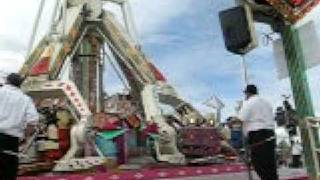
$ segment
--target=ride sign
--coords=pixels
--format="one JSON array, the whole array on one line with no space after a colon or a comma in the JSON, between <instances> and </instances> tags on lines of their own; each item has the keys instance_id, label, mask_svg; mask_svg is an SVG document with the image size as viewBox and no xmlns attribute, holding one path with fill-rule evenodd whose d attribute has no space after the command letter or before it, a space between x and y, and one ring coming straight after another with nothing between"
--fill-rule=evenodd
<instances>
[{"instance_id":1,"label":"ride sign","mask_svg":"<svg viewBox=\"0 0 320 180\"><path fill-rule=\"evenodd\" d=\"M286 20L293 24L297 22L297 21L301 19L309 12L319 4L320 0L264 0L267 2L272 6L280 13L281 13Z\"/></svg>"}]
</instances>

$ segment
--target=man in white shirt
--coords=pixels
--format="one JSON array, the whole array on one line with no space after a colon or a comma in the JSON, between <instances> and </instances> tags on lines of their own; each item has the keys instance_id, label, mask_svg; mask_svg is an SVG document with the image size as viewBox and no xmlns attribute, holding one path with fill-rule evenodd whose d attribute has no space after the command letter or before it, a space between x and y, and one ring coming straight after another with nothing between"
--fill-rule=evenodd
<instances>
[{"instance_id":1,"label":"man in white shirt","mask_svg":"<svg viewBox=\"0 0 320 180\"><path fill-rule=\"evenodd\" d=\"M274 131L275 125L272 106L265 100L258 95L258 88L254 85L248 85L245 90L246 99L243 103L242 107L240 110L238 118L242 121L244 134L246 136L251 156L251 160L255 170L262 180L278 180L278 176L277 172L275 150L275 135Z\"/></svg>"},{"instance_id":2,"label":"man in white shirt","mask_svg":"<svg viewBox=\"0 0 320 180\"><path fill-rule=\"evenodd\" d=\"M25 129L33 127L37 124L39 117L37 111L33 102L31 98L26 95L21 91L20 87L24 79L18 74L13 73L8 75L6 79L6 84L0 88L0 179L11 180L16 179L18 167L18 157L10 154L10 152L18 153L19 143L19 139L23 139L25 135Z\"/></svg>"}]
</instances>

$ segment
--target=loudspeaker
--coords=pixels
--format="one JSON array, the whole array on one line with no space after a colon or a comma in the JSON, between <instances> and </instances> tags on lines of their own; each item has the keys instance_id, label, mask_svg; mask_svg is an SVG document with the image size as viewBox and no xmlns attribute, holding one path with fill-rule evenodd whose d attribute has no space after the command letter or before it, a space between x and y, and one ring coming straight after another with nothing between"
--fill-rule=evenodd
<instances>
[{"instance_id":1,"label":"loudspeaker","mask_svg":"<svg viewBox=\"0 0 320 180\"><path fill-rule=\"evenodd\" d=\"M245 54L257 46L257 42L255 34L254 23L253 18L250 7L245 5L243 6L239 6L219 12L219 16L224 39L227 50L233 53L238 54Z\"/></svg>"}]
</instances>

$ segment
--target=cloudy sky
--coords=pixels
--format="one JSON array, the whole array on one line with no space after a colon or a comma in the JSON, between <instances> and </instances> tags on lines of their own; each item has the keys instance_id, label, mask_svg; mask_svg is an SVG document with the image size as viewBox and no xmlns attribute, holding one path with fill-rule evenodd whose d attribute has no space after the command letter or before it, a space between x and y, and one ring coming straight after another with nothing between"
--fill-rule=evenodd
<instances>
[{"instance_id":1,"label":"cloudy sky","mask_svg":"<svg viewBox=\"0 0 320 180\"><path fill-rule=\"evenodd\" d=\"M224 45L218 17L219 11L233 6L233 0L131 0L139 38L144 51L164 73L172 85L176 87L181 96L191 102L198 108L204 112L213 111L202 103L211 96L216 94L226 105L224 112L224 117L233 113L236 102L242 98L243 81L241 77L240 62L240 57L226 51ZM30 36L33 22L40 0L11 0L3 3L0 7L0 71L11 72L17 71L24 61L28 40ZM281 94L291 94L289 80L278 80L274 57L272 49L272 42L264 43L264 34L272 33L267 25L257 24L257 30L260 46L246 56L250 82L256 84L260 87L262 95L271 101L276 106L281 104ZM316 67L308 71L312 93L316 110L319 116L320 100L319 87L320 68ZM39 37L45 34L54 0L47 0L44 16L41 21ZM315 11L308 19L313 19L320 13ZM120 86L107 82L107 86ZM106 72L106 76L113 73ZM316 21L318 28L320 22Z\"/></svg>"}]
</instances>

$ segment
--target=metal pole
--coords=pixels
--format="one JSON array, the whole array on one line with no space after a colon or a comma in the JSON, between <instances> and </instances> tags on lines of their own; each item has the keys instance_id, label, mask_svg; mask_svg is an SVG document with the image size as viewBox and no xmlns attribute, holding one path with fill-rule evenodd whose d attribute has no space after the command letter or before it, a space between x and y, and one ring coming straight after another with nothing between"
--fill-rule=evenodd
<instances>
[{"instance_id":1,"label":"metal pole","mask_svg":"<svg viewBox=\"0 0 320 180\"><path fill-rule=\"evenodd\" d=\"M99 59L96 59L96 86L97 90L96 99L96 108L97 106L96 112L99 113L101 112L101 103L100 103L101 101L100 96L101 90L101 86L100 81L101 83L101 79L100 74L101 76L100 69L100 63L102 57L103 57L102 53L104 53L100 51L100 54Z\"/></svg>"},{"instance_id":2,"label":"metal pole","mask_svg":"<svg viewBox=\"0 0 320 180\"><path fill-rule=\"evenodd\" d=\"M57 17L59 4L60 2L61 1L57 0L56 1L53 12L51 16L50 24L50 28L49 33L51 34L56 33L56 25L55 18Z\"/></svg>"},{"instance_id":3,"label":"metal pole","mask_svg":"<svg viewBox=\"0 0 320 180\"><path fill-rule=\"evenodd\" d=\"M221 122L221 108L217 108L216 111L217 109L217 116L216 114L217 118L217 120L220 124Z\"/></svg>"},{"instance_id":4,"label":"metal pole","mask_svg":"<svg viewBox=\"0 0 320 180\"><path fill-rule=\"evenodd\" d=\"M248 143L246 142L246 138L243 134L243 142L245 150L245 155L246 159L245 157L246 162L245 162L247 166L248 170L247 169L248 174L248 178L249 180L253 180L253 177L251 169L251 163L250 148L248 147Z\"/></svg>"},{"instance_id":5,"label":"metal pole","mask_svg":"<svg viewBox=\"0 0 320 180\"><path fill-rule=\"evenodd\" d=\"M120 4L124 20L124 21L127 31L131 37L135 44L138 44L138 38L136 29L135 24L133 18L132 10L129 2L127 0Z\"/></svg>"},{"instance_id":6,"label":"metal pole","mask_svg":"<svg viewBox=\"0 0 320 180\"><path fill-rule=\"evenodd\" d=\"M35 22L32 29L32 33L30 39L28 43L27 51L26 55L26 59L28 58L32 50L36 35L36 33L38 29L42 13L44 8L45 2L45 0L41 0L38 11L36 17Z\"/></svg>"},{"instance_id":7,"label":"metal pole","mask_svg":"<svg viewBox=\"0 0 320 180\"><path fill-rule=\"evenodd\" d=\"M242 74L244 85L244 87L249 84L248 73L246 62L245 56L243 55L241 55L241 66Z\"/></svg>"},{"instance_id":8,"label":"metal pole","mask_svg":"<svg viewBox=\"0 0 320 180\"><path fill-rule=\"evenodd\" d=\"M63 12L62 19L62 28L61 32L64 37L66 34L66 30L67 16L67 7L68 3L67 0L64 0L63 3L63 9L62 14Z\"/></svg>"},{"instance_id":9,"label":"metal pole","mask_svg":"<svg viewBox=\"0 0 320 180\"><path fill-rule=\"evenodd\" d=\"M248 178L249 180L253 180L253 177L251 169L251 163L250 152L250 148L248 147L247 138L246 138L244 133L242 133L242 142L244 147L245 153L245 163L247 166ZM245 88L249 83L248 73L247 66L245 56L246 55L241 55L241 65L243 79L244 85Z\"/></svg>"}]
</instances>

